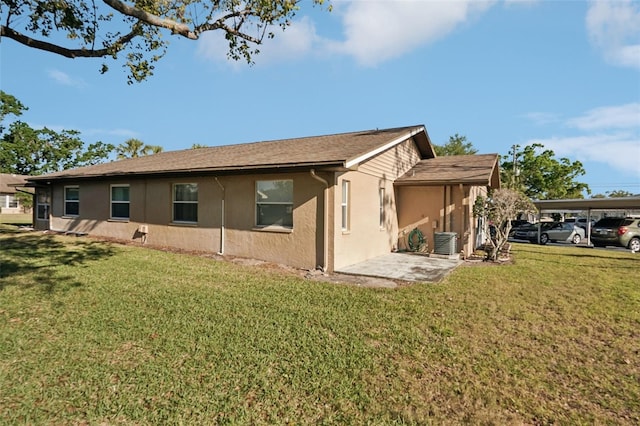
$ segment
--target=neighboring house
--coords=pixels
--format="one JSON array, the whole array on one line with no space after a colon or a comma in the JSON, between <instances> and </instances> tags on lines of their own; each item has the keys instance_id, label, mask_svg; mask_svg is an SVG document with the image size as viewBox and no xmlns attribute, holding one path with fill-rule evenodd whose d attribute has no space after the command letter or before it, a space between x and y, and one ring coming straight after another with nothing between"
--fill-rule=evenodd
<instances>
[{"instance_id":1,"label":"neighboring house","mask_svg":"<svg viewBox=\"0 0 640 426\"><path fill-rule=\"evenodd\" d=\"M407 230L420 227L431 245L434 231L449 231L458 233L459 247L468 254L475 248L476 222L471 213L476 194L485 194L488 187L499 187L498 155L484 155L436 158L424 126L408 127L184 150L112 162L29 178L37 192L34 222L37 229L84 233L121 239L136 239L147 244L260 259L308 269L319 267L331 271L404 247Z\"/></svg>"},{"instance_id":2,"label":"neighboring house","mask_svg":"<svg viewBox=\"0 0 640 426\"><path fill-rule=\"evenodd\" d=\"M0 174L0 213L9 214L15 214L24 213L24 209L16 195L20 188L24 188L26 181L29 176L10 174Z\"/></svg>"}]
</instances>

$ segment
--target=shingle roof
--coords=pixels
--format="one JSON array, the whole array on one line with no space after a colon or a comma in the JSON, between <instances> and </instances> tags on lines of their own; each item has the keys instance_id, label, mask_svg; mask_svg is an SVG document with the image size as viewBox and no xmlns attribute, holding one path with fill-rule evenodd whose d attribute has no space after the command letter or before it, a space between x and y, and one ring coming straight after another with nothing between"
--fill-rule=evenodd
<instances>
[{"instance_id":1,"label":"shingle roof","mask_svg":"<svg viewBox=\"0 0 640 426\"><path fill-rule=\"evenodd\" d=\"M26 184L26 179L32 176L17 175L13 174L0 174L0 193L8 193L12 194L17 192L16 190L16 186L22 186Z\"/></svg>"},{"instance_id":2,"label":"shingle roof","mask_svg":"<svg viewBox=\"0 0 640 426\"><path fill-rule=\"evenodd\" d=\"M106 163L58 172L31 178L35 181L57 178L76 178L127 175L137 174L141 175L150 174L189 172L209 172L277 168L306 166L310 167L328 165L345 167L348 162L360 159L390 144L404 140L415 134L424 156L433 156L424 125L397 128L365 131L319 136L259 142L174 151Z\"/></svg>"},{"instance_id":3,"label":"shingle roof","mask_svg":"<svg viewBox=\"0 0 640 426\"><path fill-rule=\"evenodd\" d=\"M421 160L410 170L395 181L395 185L420 185L431 184L435 185L448 184L473 184L499 187L499 170L498 166L499 154L481 154L474 155L445 156Z\"/></svg>"}]
</instances>

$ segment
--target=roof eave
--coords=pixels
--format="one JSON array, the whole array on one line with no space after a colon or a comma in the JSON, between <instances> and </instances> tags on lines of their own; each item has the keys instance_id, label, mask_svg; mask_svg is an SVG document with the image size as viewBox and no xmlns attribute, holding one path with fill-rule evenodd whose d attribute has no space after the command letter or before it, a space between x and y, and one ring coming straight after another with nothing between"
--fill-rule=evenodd
<instances>
[{"instance_id":1,"label":"roof eave","mask_svg":"<svg viewBox=\"0 0 640 426\"><path fill-rule=\"evenodd\" d=\"M72 180L89 179L93 180L98 179L135 177L148 177L174 175L185 175L208 174L225 173L265 171L280 171L296 169L317 168L331 168L337 170L347 170L343 162L330 161L330 162L297 163L283 164L275 164L251 166L242 166L182 169L151 171L129 172L115 172L99 174L66 174L62 176L50 176L42 175L28 179L29 183L48 182L55 181Z\"/></svg>"}]
</instances>

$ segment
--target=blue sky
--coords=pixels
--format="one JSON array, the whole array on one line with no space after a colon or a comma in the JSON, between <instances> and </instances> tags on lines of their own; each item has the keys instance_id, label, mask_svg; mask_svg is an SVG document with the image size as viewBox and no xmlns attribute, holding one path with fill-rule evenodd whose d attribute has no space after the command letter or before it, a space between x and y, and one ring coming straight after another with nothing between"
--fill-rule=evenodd
<instances>
[{"instance_id":1,"label":"blue sky","mask_svg":"<svg viewBox=\"0 0 640 426\"><path fill-rule=\"evenodd\" d=\"M132 137L168 150L188 149L195 143L211 146L420 124L425 125L433 143L443 144L455 133L466 136L481 153L507 154L511 146L541 143L559 156L583 162L587 174L581 178L596 193L619 189L640 194L640 1L391 1L334 1L331 13L304 2L291 27L264 44L254 66L228 61L221 34L209 33L196 42L173 37L168 53L156 66L155 75L142 84L128 85L120 63L108 62L111 70L105 75L98 74L102 59L68 59L21 46L6 38L0 44L0 86L30 108L21 118L33 126L79 130L85 143L100 141L119 144Z\"/></svg>"}]
</instances>

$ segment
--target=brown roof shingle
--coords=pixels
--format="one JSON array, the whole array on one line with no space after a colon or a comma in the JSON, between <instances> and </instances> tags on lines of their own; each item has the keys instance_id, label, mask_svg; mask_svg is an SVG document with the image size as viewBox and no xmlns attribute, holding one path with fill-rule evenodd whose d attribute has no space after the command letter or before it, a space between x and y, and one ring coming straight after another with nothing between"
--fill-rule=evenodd
<instances>
[{"instance_id":1,"label":"brown roof shingle","mask_svg":"<svg viewBox=\"0 0 640 426\"><path fill-rule=\"evenodd\" d=\"M421 160L410 170L407 173L396 180L396 185L418 185L465 184L472 184L499 187L499 154L481 154L475 155L445 156Z\"/></svg>"},{"instance_id":2,"label":"brown roof shingle","mask_svg":"<svg viewBox=\"0 0 640 426\"><path fill-rule=\"evenodd\" d=\"M303 166L315 167L324 165L343 166L350 161L361 157L394 141L407 138L415 134L424 136L418 136L422 143L421 149L426 157L431 153L431 147L423 125L397 128L365 131L310 137L288 139L165 152L147 156L122 160L58 172L31 178L35 181L56 178L78 178L89 177L189 172L209 172L277 168Z\"/></svg>"},{"instance_id":3,"label":"brown roof shingle","mask_svg":"<svg viewBox=\"0 0 640 426\"><path fill-rule=\"evenodd\" d=\"M12 194L16 193L16 186L20 187L26 185L26 179L32 177L30 176L19 175L13 174L0 174L0 193L8 193Z\"/></svg>"}]
</instances>

